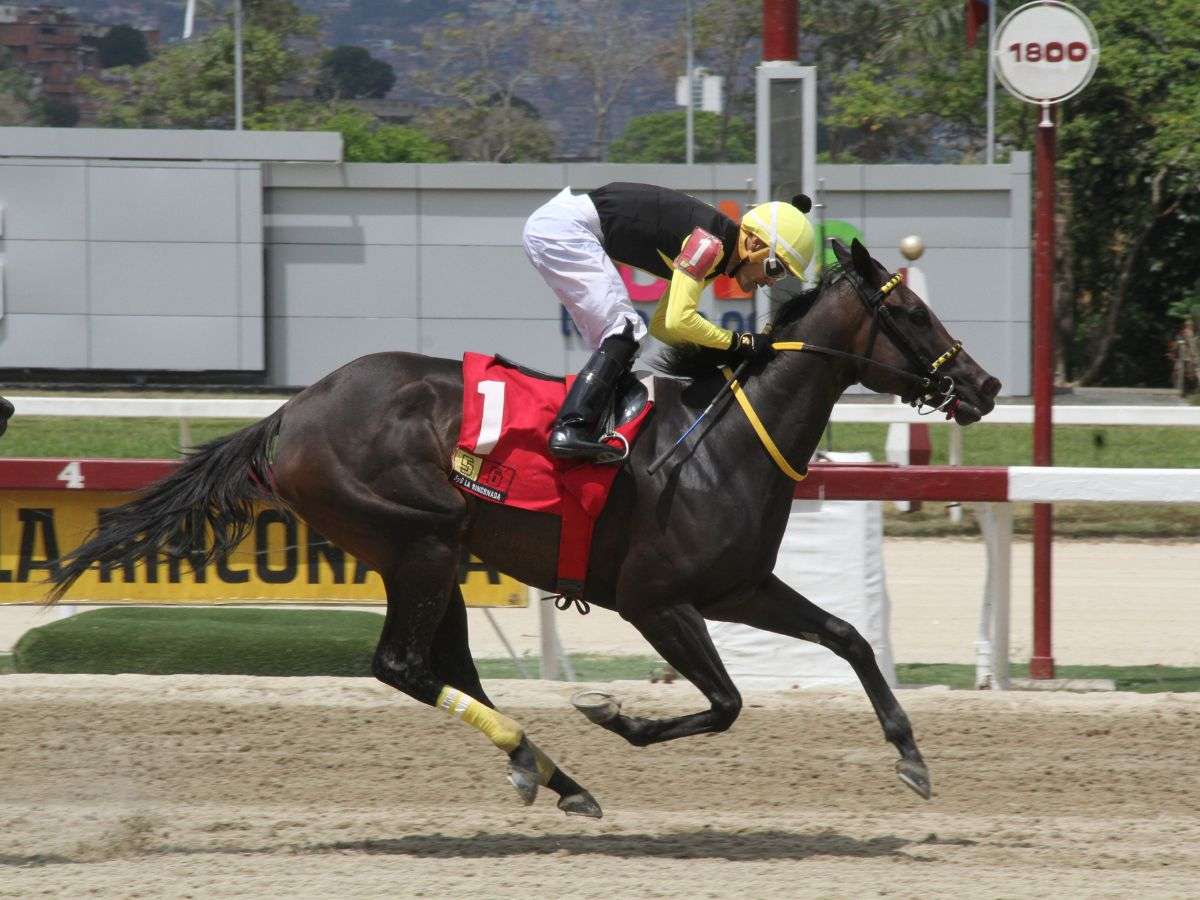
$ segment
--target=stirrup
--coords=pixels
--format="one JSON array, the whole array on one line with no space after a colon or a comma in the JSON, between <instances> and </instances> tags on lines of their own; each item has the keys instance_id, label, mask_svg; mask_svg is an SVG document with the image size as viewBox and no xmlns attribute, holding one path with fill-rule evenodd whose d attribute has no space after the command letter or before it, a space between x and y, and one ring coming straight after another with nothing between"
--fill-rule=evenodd
<instances>
[{"instance_id":1,"label":"stirrup","mask_svg":"<svg viewBox=\"0 0 1200 900\"><path fill-rule=\"evenodd\" d=\"M609 458L600 459L596 461L608 464L622 462L629 457L631 448L628 439L622 434L616 431L609 431L601 436L599 440L600 443L613 439L620 441L623 446L623 449L620 456Z\"/></svg>"}]
</instances>

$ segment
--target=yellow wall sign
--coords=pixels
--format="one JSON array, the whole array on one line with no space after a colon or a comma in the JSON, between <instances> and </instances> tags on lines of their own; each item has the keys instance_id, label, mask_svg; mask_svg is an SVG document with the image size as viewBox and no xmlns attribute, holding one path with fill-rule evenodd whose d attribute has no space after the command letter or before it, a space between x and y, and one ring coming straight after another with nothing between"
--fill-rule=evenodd
<instances>
[{"instance_id":1,"label":"yellow wall sign","mask_svg":"<svg viewBox=\"0 0 1200 900\"><path fill-rule=\"evenodd\" d=\"M188 560L169 560L161 556L128 560L106 568L94 567L73 586L64 603L244 603L251 602L384 604L385 594L381 579L352 556L337 548L287 511L265 508L259 510L252 531L230 557L196 568ZM75 547L89 531L101 524L104 511L129 500L129 493L102 491L0 491L0 603L37 603L46 591L45 579L57 569L59 556ZM525 585L467 556L459 564L459 582L468 606L521 607L528 605Z\"/></svg>"}]
</instances>

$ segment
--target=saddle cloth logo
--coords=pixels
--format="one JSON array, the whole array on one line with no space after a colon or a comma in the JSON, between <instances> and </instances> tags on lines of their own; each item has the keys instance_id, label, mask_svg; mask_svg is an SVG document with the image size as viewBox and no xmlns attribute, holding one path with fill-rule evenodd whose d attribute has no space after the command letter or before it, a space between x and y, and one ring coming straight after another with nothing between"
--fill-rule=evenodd
<instances>
[{"instance_id":1,"label":"saddle cloth logo","mask_svg":"<svg viewBox=\"0 0 1200 900\"><path fill-rule=\"evenodd\" d=\"M550 456L547 445L550 428L573 380L544 376L524 370L502 358L466 352L463 358L463 404L459 438L451 459L451 479L461 490L491 502L563 517L560 545L560 582L583 582L592 529L620 467L565 461ZM653 405L650 401L637 416L617 429L631 444Z\"/></svg>"}]
</instances>

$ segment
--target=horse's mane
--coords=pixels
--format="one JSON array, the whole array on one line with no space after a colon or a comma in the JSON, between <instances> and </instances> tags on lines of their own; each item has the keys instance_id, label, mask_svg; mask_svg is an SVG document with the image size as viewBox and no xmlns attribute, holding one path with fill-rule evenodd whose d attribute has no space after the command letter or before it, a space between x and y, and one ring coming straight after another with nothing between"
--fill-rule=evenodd
<instances>
[{"instance_id":1,"label":"horse's mane","mask_svg":"<svg viewBox=\"0 0 1200 900\"><path fill-rule=\"evenodd\" d=\"M710 375L721 366L736 364L736 356L729 351L702 347L692 344L685 344L678 347L668 347L649 362L654 368L668 375L682 378L695 379ZM813 285L792 296L781 305L773 319L773 329L776 331L804 317L810 310L821 293L833 284L841 274L840 266L826 266L819 280Z\"/></svg>"}]
</instances>

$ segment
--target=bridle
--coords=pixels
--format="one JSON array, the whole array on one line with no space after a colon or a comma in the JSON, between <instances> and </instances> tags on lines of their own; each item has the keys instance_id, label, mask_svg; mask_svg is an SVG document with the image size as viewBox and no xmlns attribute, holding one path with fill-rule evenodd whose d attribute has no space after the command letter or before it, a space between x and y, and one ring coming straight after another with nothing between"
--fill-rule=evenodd
<instances>
[{"instance_id":1,"label":"bridle","mask_svg":"<svg viewBox=\"0 0 1200 900\"><path fill-rule=\"evenodd\" d=\"M962 350L961 342L956 342L932 362L915 346L898 326L886 301L887 296L903 281L900 274L891 275L881 286L869 292L860 278L846 269L834 280L845 278L854 288L856 293L873 318L865 354L861 355L818 346L804 341L803 350L854 360L859 363L856 381L861 381L867 368L872 366L889 371L914 384L916 389L910 402L921 416L943 411L951 419L959 402L956 385L951 375L938 375L939 370L954 359ZM878 361L873 358L873 350L880 331L884 332L892 343L916 371L912 371ZM775 344L777 349L800 349ZM935 404L931 401L939 397L941 401Z\"/></svg>"}]
</instances>

